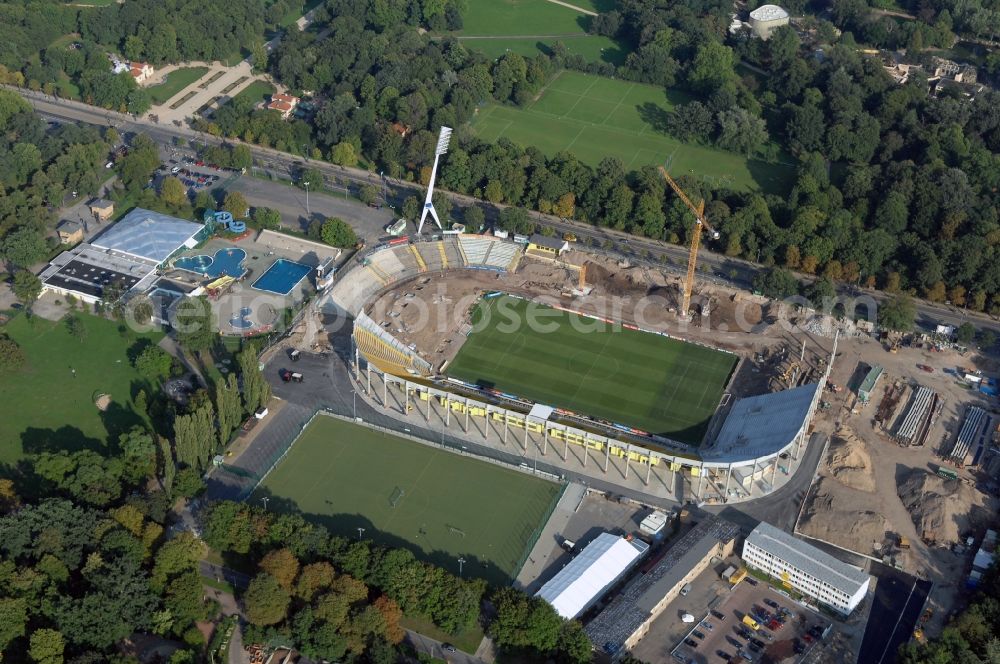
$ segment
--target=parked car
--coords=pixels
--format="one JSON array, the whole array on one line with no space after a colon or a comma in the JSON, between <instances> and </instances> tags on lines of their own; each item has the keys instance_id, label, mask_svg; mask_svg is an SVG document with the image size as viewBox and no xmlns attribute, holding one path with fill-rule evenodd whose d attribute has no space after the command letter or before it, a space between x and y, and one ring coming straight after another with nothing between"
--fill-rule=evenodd
<instances>
[{"instance_id":1,"label":"parked car","mask_svg":"<svg viewBox=\"0 0 1000 664\"><path fill-rule=\"evenodd\" d=\"M713 609L710 613L714 617L719 620L725 620L725 615L719 611Z\"/></svg>"},{"instance_id":2,"label":"parked car","mask_svg":"<svg viewBox=\"0 0 1000 664\"><path fill-rule=\"evenodd\" d=\"M697 638L702 640L706 637L705 636L702 632L696 630L692 632L692 635Z\"/></svg>"},{"instance_id":3,"label":"parked car","mask_svg":"<svg viewBox=\"0 0 1000 664\"><path fill-rule=\"evenodd\" d=\"M746 580L748 584L752 586L756 586L758 585L758 581L757 580L747 576Z\"/></svg>"},{"instance_id":4,"label":"parked car","mask_svg":"<svg viewBox=\"0 0 1000 664\"><path fill-rule=\"evenodd\" d=\"M698 643L698 642L690 638L688 638L684 641L687 646L694 648L697 648L699 644Z\"/></svg>"},{"instance_id":5,"label":"parked car","mask_svg":"<svg viewBox=\"0 0 1000 664\"><path fill-rule=\"evenodd\" d=\"M732 656L728 653L724 651L720 650L717 650L715 654L726 661L727 661L731 660Z\"/></svg>"},{"instance_id":6,"label":"parked car","mask_svg":"<svg viewBox=\"0 0 1000 664\"><path fill-rule=\"evenodd\" d=\"M763 600L766 605L776 609L780 607L779 606L774 600L767 598Z\"/></svg>"},{"instance_id":7,"label":"parked car","mask_svg":"<svg viewBox=\"0 0 1000 664\"><path fill-rule=\"evenodd\" d=\"M443 650L444 650L448 652L455 653L457 649L451 644L446 642L441 644L442 651Z\"/></svg>"},{"instance_id":8,"label":"parked car","mask_svg":"<svg viewBox=\"0 0 1000 664\"><path fill-rule=\"evenodd\" d=\"M760 639L754 638L750 638L751 643L759 648L763 648L765 644Z\"/></svg>"}]
</instances>

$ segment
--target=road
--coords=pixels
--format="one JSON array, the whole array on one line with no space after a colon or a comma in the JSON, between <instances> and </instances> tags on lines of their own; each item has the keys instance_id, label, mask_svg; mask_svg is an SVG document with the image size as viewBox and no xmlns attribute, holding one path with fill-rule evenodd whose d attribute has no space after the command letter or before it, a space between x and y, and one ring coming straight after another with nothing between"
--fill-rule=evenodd
<instances>
[{"instance_id":1,"label":"road","mask_svg":"<svg viewBox=\"0 0 1000 664\"><path fill-rule=\"evenodd\" d=\"M158 123L19 88L10 88L25 97L41 115L54 118L105 126L115 126L122 132L144 133L162 146L172 146L177 138L209 144L220 144L228 141L185 127ZM531 212L532 219L561 233L574 233L580 242L593 248L602 247L614 254L681 273L687 259L686 248L617 231ZM355 189L362 184L380 184L379 176L360 169L341 167L254 145L248 144L257 165L271 172L294 178L303 167L315 168L322 172L329 185ZM744 289L751 288L754 277L762 268L746 261L703 251L699 255L699 270L702 277ZM932 329L935 323L959 325L967 321L1000 334L1000 321L983 314L963 311L952 307L916 301L917 322ZM422 187L413 183L392 179L387 182L387 204L398 207L407 196L422 195ZM449 193L450 197L461 206L483 205L487 220L494 220L501 208L464 195ZM872 298L878 305L891 297L878 291L841 286L839 294L847 297L851 291ZM813 279L808 275L797 275L804 280Z\"/></svg>"}]
</instances>

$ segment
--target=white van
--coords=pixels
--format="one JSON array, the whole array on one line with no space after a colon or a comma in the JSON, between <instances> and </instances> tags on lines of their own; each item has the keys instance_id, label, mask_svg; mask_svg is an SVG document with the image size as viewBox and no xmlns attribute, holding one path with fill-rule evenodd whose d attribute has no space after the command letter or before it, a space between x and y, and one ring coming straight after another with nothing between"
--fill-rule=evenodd
<instances>
[{"instance_id":1,"label":"white van","mask_svg":"<svg viewBox=\"0 0 1000 664\"><path fill-rule=\"evenodd\" d=\"M689 582L681 588L680 593L681 596L687 596L691 590L691 586Z\"/></svg>"}]
</instances>

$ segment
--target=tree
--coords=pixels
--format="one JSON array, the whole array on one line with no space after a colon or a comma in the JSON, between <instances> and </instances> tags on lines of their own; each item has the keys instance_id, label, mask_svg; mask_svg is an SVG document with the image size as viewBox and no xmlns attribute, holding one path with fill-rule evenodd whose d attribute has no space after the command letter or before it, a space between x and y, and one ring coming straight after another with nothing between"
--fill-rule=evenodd
<instances>
[{"instance_id":1,"label":"tree","mask_svg":"<svg viewBox=\"0 0 1000 664\"><path fill-rule=\"evenodd\" d=\"M240 368L243 387L244 411L248 413L253 413L266 404L271 396L270 385L265 381L261 372L256 347L250 346L237 355L237 362Z\"/></svg>"},{"instance_id":2,"label":"tree","mask_svg":"<svg viewBox=\"0 0 1000 664\"><path fill-rule=\"evenodd\" d=\"M485 221L485 215L481 207L477 205L473 205L464 209L463 216L464 222L469 230L473 232L476 232L482 229Z\"/></svg>"},{"instance_id":3,"label":"tree","mask_svg":"<svg viewBox=\"0 0 1000 664\"><path fill-rule=\"evenodd\" d=\"M23 598L0 597L0 650L6 650L7 646L15 639L24 635L27 621L27 605Z\"/></svg>"},{"instance_id":4,"label":"tree","mask_svg":"<svg viewBox=\"0 0 1000 664\"><path fill-rule=\"evenodd\" d=\"M260 562L259 568L271 576L286 590L290 590L299 570L299 562L293 553L286 547L268 552Z\"/></svg>"},{"instance_id":5,"label":"tree","mask_svg":"<svg viewBox=\"0 0 1000 664\"><path fill-rule=\"evenodd\" d=\"M974 326L968 322L964 322L956 329L956 340L963 345L968 345L976 338L976 331Z\"/></svg>"},{"instance_id":6,"label":"tree","mask_svg":"<svg viewBox=\"0 0 1000 664\"><path fill-rule=\"evenodd\" d=\"M900 331L907 331L912 329L915 320L916 308L911 299L904 295L898 295L884 302L878 312L878 324L885 329Z\"/></svg>"},{"instance_id":7,"label":"tree","mask_svg":"<svg viewBox=\"0 0 1000 664\"><path fill-rule=\"evenodd\" d=\"M0 335L0 375L13 372L23 368L25 361L25 356L20 346L12 339L5 335Z\"/></svg>"},{"instance_id":8,"label":"tree","mask_svg":"<svg viewBox=\"0 0 1000 664\"><path fill-rule=\"evenodd\" d=\"M402 217L410 221L416 221L421 211L421 206L417 197L413 196L409 196L404 201L401 210Z\"/></svg>"},{"instance_id":9,"label":"tree","mask_svg":"<svg viewBox=\"0 0 1000 664\"><path fill-rule=\"evenodd\" d=\"M157 439L159 451L162 487L169 497L173 489L175 474L176 476L176 464L170 442L167 438L158 436Z\"/></svg>"},{"instance_id":10,"label":"tree","mask_svg":"<svg viewBox=\"0 0 1000 664\"><path fill-rule=\"evenodd\" d=\"M989 329L982 329L979 333L977 339L979 346L984 350L989 351L996 344L997 338L996 333ZM2 498L0 498L0 510L2 510L2 505L3 503Z\"/></svg>"},{"instance_id":11,"label":"tree","mask_svg":"<svg viewBox=\"0 0 1000 664\"><path fill-rule=\"evenodd\" d=\"M327 219L322 225L320 234L322 241L329 245L341 248L353 247L357 242L357 237L353 229L344 221L335 217Z\"/></svg>"},{"instance_id":12,"label":"tree","mask_svg":"<svg viewBox=\"0 0 1000 664\"><path fill-rule=\"evenodd\" d=\"M504 209L499 213L498 220L498 226L502 229L512 233L525 234L532 232L535 225L531 222L525 209L517 207L509 207Z\"/></svg>"},{"instance_id":13,"label":"tree","mask_svg":"<svg viewBox=\"0 0 1000 664\"><path fill-rule=\"evenodd\" d=\"M25 307L29 307L38 297L41 292L42 286L41 280L33 273L27 270L19 270L14 275L12 289L15 296Z\"/></svg>"},{"instance_id":14,"label":"tree","mask_svg":"<svg viewBox=\"0 0 1000 664\"><path fill-rule=\"evenodd\" d=\"M249 213L249 205L245 197L241 192L235 191L231 191L226 194L223 204L222 209L231 213L235 219L243 219L247 217Z\"/></svg>"},{"instance_id":15,"label":"tree","mask_svg":"<svg viewBox=\"0 0 1000 664\"><path fill-rule=\"evenodd\" d=\"M155 383L161 382L167 379L170 375L173 364L173 359L171 355L157 346L148 345L134 359L133 366L141 376Z\"/></svg>"},{"instance_id":16,"label":"tree","mask_svg":"<svg viewBox=\"0 0 1000 664\"><path fill-rule=\"evenodd\" d=\"M156 553L152 573L150 579L152 586L156 589L163 589L169 580L187 571L197 571L199 561L206 552L205 545L189 531L182 531L176 536L166 542Z\"/></svg>"},{"instance_id":17,"label":"tree","mask_svg":"<svg viewBox=\"0 0 1000 664\"><path fill-rule=\"evenodd\" d=\"M250 168L253 163L253 157L249 146L242 144L238 144L231 149L229 163L230 167L239 170L244 170Z\"/></svg>"},{"instance_id":18,"label":"tree","mask_svg":"<svg viewBox=\"0 0 1000 664\"><path fill-rule=\"evenodd\" d=\"M152 436L140 426L135 428L119 437L119 444L124 462L124 476L132 485L137 485L156 474L156 448Z\"/></svg>"},{"instance_id":19,"label":"tree","mask_svg":"<svg viewBox=\"0 0 1000 664\"><path fill-rule=\"evenodd\" d=\"M378 189L374 185L368 184L363 184L359 189L359 197L362 202L370 206L374 206L378 199Z\"/></svg>"},{"instance_id":20,"label":"tree","mask_svg":"<svg viewBox=\"0 0 1000 664\"><path fill-rule=\"evenodd\" d=\"M81 317L75 314L72 314L66 317L65 322L66 329L70 336L76 339L82 343L85 341L88 335L88 330Z\"/></svg>"},{"instance_id":21,"label":"tree","mask_svg":"<svg viewBox=\"0 0 1000 664\"><path fill-rule=\"evenodd\" d=\"M160 197L164 204L177 208L184 206L188 201L188 197L187 190L177 177L166 177L161 184Z\"/></svg>"},{"instance_id":22,"label":"tree","mask_svg":"<svg viewBox=\"0 0 1000 664\"><path fill-rule=\"evenodd\" d=\"M41 628L34 631L30 637L29 653L32 659L39 664L62 664L65 646L63 635L58 631L51 629Z\"/></svg>"},{"instance_id":23,"label":"tree","mask_svg":"<svg viewBox=\"0 0 1000 664\"><path fill-rule=\"evenodd\" d=\"M770 298L780 299L789 297L798 294L800 284L793 274L786 270L779 268L774 268L765 272L761 272L755 277L753 285L755 290Z\"/></svg>"},{"instance_id":24,"label":"tree","mask_svg":"<svg viewBox=\"0 0 1000 664\"><path fill-rule=\"evenodd\" d=\"M47 250L44 240L38 232L31 228L22 227L7 234L0 246L0 252L5 260L12 265L26 268L45 259Z\"/></svg>"},{"instance_id":25,"label":"tree","mask_svg":"<svg viewBox=\"0 0 1000 664\"><path fill-rule=\"evenodd\" d=\"M744 109L738 107L722 111L718 115L718 121L721 131L718 141L719 147L748 156L760 148L768 139L766 125L763 119L752 115Z\"/></svg>"},{"instance_id":26,"label":"tree","mask_svg":"<svg viewBox=\"0 0 1000 664\"><path fill-rule=\"evenodd\" d=\"M252 624L265 626L280 623L285 619L290 601L290 596L287 590L281 586L275 578L266 572L262 572L252 579L243 598L244 609L247 620Z\"/></svg>"},{"instance_id":27,"label":"tree","mask_svg":"<svg viewBox=\"0 0 1000 664\"><path fill-rule=\"evenodd\" d=\"M224 446L228 443L233 431L238 427L242 416L242 409L237 378L234 373L230 373L225 380L218 380L215 385L215 404L218 421L218 430L220 445Z\"/></svg>"},{"instance_id":28,"label":"tree","mask_svg":"<svg viewBox=\"0 0 1000 664\"><path fill-rule=\"evenodd\" d=\"M204 296L194 297L186 296L180 300L175 309L171 324L174 330L178 343L184 348L191 351L204 350L212 346L217 336L214 316L210 304Z\"/></svg>"},{"instance_id":29,"label":"tree","mask_svg":"<svg viewBox=\"0 0 1000 664\"><path fill-rule=\"evenodd\" d=\"M824 277L815 280L805 288L805 295L817 310L828 312L828 305L836 295L835 287L829 278Z\"/></svg>"},{"instance_id":30,"label":"tree","mask_svg":"<svg viewBox=\"0 0 1000 664\"><path fill-rule=\"evenodd\" d=\"M268 229L275 230L280 227L281 219L280 213L275 209L264 207L255 207L251 216L251 224L258 229Z\"/></svg>"},{"instance_id":31,"label":"tree","mask_svg":"<svg viewBox=\"0 0 1000 664\"><path fill-rule=\"evenodd\" d=\"M356 166L358 162L358 156L354 144L347 141L343 141L334 146L331 152L330 160L335 164L343 166L352 167Z\"/></svg>"},{"instance_id":32,"label":"tree","mask_svg":"<svg viewBox=\"0 0 1000 664\"><path fill-rule=\"evenodd\" d=\"M144 134L134 137L129 153L119 161L119 172L121 180L130 191L137 191L149 181L154 171L160 164L159 150L156 144Z\"/></svg>"},{"instance_id":33,"label":"tree","mask_svg":"<svg viewBox=\"0 0 1000 664\"><path fill-rule=\"evenodd\" d=\"M704 94L709 94L735 80L734 61L733 53L731 49L714 40L710 40L699 46L688 74L688 83L693 89Z\"/></svg>"}]
</instances>

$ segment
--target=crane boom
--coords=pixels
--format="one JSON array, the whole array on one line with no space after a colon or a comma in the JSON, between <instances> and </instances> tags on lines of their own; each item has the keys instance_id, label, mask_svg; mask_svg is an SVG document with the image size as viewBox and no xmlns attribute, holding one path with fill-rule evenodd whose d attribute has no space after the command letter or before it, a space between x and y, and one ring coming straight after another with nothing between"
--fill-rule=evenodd
<instances>
[{"instance_id":1,"label":"crane boom","mask_svg":"<svg viewBox=\"0 0 1000 664\"><path fill-rule=\"evenodd\" d=\"M704 215L704 200L700 201L698 205L694 205L687 195L669 174L664 167L660 166L659 171L670 186L680 199L694 214L696 221L692 233L686 276L682 289L682 300L679 315L682 319L687 317L693 288L698 252L700 245L702 229L708 229L714 240L720 236L709 224Z\"/></svg>"}]
</instances>

